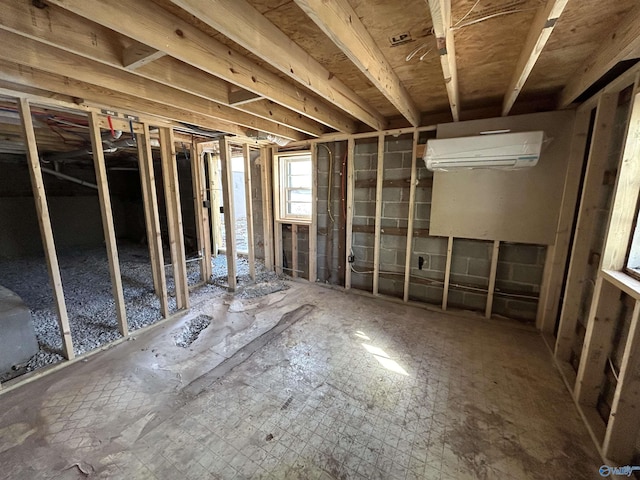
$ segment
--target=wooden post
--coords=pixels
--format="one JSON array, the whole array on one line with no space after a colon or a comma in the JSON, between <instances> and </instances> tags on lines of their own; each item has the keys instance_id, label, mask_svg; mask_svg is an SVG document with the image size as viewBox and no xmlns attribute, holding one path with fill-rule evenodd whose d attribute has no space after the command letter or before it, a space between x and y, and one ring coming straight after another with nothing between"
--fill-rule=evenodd
<instances>
[{"instance_id":1,"label":"wooden post","mask_svg":"<svg viewBox=\"0 0 640 480\"><path fill-rule=\"evenodd\" d=\"M75 357L74 353L68 316L63 291L62 283L49 213L45 189L40 164L32 118L28 99L20 99L18 105L29 165L29 171L34 199L38 217L38 222L49 275L53 292L54 300L58 316L58 322L64 355L69 361Z\"/></svg>"},{"instance_id":2,"label":"wooden post","mask_svg":"<svg viewBox=\"0 0 640 480\"><path fill-rule=\"evenodd\" d=\"M620 290L599 276L596 282L594 294L589 316L574 392L575 397L579 403L591 406L596 405L604 373L604 368L612 348L612 339L618 315L620 302Z\"/></svg>"},{"instance_id":3,"label":"wooden post","mask_svg":"<svg viewBox=\"0 0 640 480\"><path fill-rule=\"evenodd\" d=\"M264 240L265 266L266 270L274 270L273 249L273 195L271 177L271 150L267 147L261 147L261 156L260 160L261 174L261 192L262 196Z\"/></svg>"},{"instance_id":4,"label":"wooden post","mask_svg":"<svg viewBox=\"0 0 640 480\"><path fill-rule=\"evenodd\" d=\"M309 249L308 256L309 274L308 278L310 282L316 282L317 278L317 213L318 191L317 168L317 144L312 141L311 148L312 172L312 214L308 232L309 237L309 241L308 245Z\"/></svg>"},{"instance_id":5,"label":"wooden post","mask_svg":"<svg viewBox=\"0 0 640 480\"><path fill-rule=\"evenodd\" d=\"M500 240L495 240L493 244L490 272L486 307L485 312L485 318L491 318L492 311L494 298L495 287L499 254Z\"/></svg>"},{"instance_id":6,"label":"wooden post","mask_svg":"<svg viewBox=\"0 0 640 480\"><path fill-rule=\"evenodd\" d=\"M600 199L602 180L607 165L617 102L617 95L610 95L606 94L601 96L598 102L580 203L573 246L570 258L569 268L555 350L555 357L562 361L569 361L579 313L582 292L586 278L594 225Z\"/></svg>"},{"instance_id":7,"label":"wooden post","mask_svg":"<svg viewBox=\"0 0 640 480\"><path fill-rule=\"evenodd\" d=\"M230 146L225 137L221 137L219 141L220 143L220 155L222 171L221 173L224 214L225 228L226 252L228 276L228 291L235 291L237 285L236 276L237 272L236 263L237 250L236 246L235 223L235 212L233 200L233 175L231 161L231 153Z\"/></svg>"},{"instance_id":8,"label":"wooden post","mask_svg":"<svg viewBox=\"0 0 640 480\"><path fill-rule=\"evenodd\" d=\"M117 318L120 332L124 337L128 336L128 329L121 276L119 264L115 231L113 220L108 181L99 122L96 112L90 112L88 117L96 179L104 233L111 279L113 296L115 301Z\"/></svg>"},{"instance_id":9,"label":"wooden post","mask_svg":"<svg viewBox=\"0 0 640 480\"><path fill-rule=\"evenodd\" d=\"M251 171L250 154L249 145L245 143L243 147L244 166L245 194L247 222L248 257L250 276L253 281L256 277L255 254L255 248L253 228L253 210L252 197L253 193Z\"/></svg>"},{"instance_id":10,"label":"wooden post","mask_svg":"<svg viewBox=\"0 0 640 480\"><path fill-rule=\"evenodd\" d=\"M419 136L418 132L414 131L413 135L412 158L410 180L409 205L406 249L405 266L404 289L403 298L404 302L408 302L409 296L411 269L411 260L413 248L413 235L415 211L415 197L417 184L416 180L417 174L417 144Z\"/></svg>"},{"instance_id":11,"label":"wooden post","mask_svg":"<svg viewBox=\"0 0 640 480\"><path fill-rule=\"evenodd\" d=\"M382 203L382 194L384 170L384 134L379 134L378 139L377 164L376 189L375 220L374 241L374 262L373 285L373 294L378 296L379 284L380 257L381 237L381 225Z\"/></svg>"},{"instance_id":12,"label":"wooden post","mask_svg":"<svg viewBox=\"0 0 640 480\"><path fill-rule=\"evenodd\" d=\"M547 252L550 263L550 270L549 274L542 283L537 315L538 323L542 332L550 335L554 333L561 299L564 276L569 250L578 194L580 186L581 174L584 162L587 138L590 120L590 111L579 111L576 115L573 132L570 157L565 180L561 208L553 248L549 248Z\"/></svg>"},{"instance_id":13,"label":"wooden post","mask_svg":"<svg viewBox=\"0 0 640 480\"><path fill-rule=\"evenodd\" d=\"M604 456L620 464L631 462L640 429L640 417L638 413L640 406L640 301L636 299L621 364L603 445Z\"/></svg>"},{"instance_id":14,"label":"wooden post","mask_svg":"<svg viewBox=\"0 0 640 480\"><path fill-rule=\"evenodd\" d=\"M150 236L146 239L149 243L151 255L151 265L152 271L158 278L158 289L156 293L160 302L160 313L166 319L169 315L169 307L167 303L167 280L164 271L164 254L162 250L162 233L160 229L160 216L158 212L158 195L156 189L156 183L155 172L153 168L153 154L151 150L151 145L149 131L149 125L144 124L144 135L137 135L138 153L138 164L140 168L140 177L142 181L145 206L145 211L149 216L149 226Z\"/></svg>"},{"instance_id":15,"label":"wooden post","mask_svg":"<svg viewBox=\"0 0 640 480\"><path fill-rule=\"evenodd\" d=\"M292 236L291 234L292 242L292 277L297 278L298 276L299 263L298 254L298 224L292 224L291 226Z\"/></svg>"},{"instance_id":16,"label":"wooden post","mask_svg":"<svg viewBox=\"0 0 640 480\"><path fill-rule=\"evenodd\" d=\"M150 211L151 206L149 200L149 196L148 185L146 181L145 171L146 167L145 154L145 140L143 134L136 134L136 141L138 160L139 172L143 202L143 206L145 221L146 236L148 245L150 263L152 274L155 295L160 299L160 290L159 269L158 265L154 260L157 255L155 251L154 234L152 223L152 215Z\"/></svg>"},{"instance_id":17,"label":"wooden post","mask_svg":"<svg viewBox=\"0 0 640 480\"><path fill-rule=\"evenodd\" d=\"M208 209L205 205L207 197L206 174L205 157L203 152L197 148L198 172L201 203L201 210L202 220L201 220L204 249L203 253L204 258L206 282L210 280L212 275L211 248L210 225L209 213L210 205Z\"/></svg>"},{"instance_id":18,"label":"wooden post","mask_svg":"<svg viewBox=\"0 0 640 480\"><path fill-rule=\"evenodd\" d=\"M211 220L211 247L213 256L218 256L218 250L222 244L221 222L220 215L221 204L220 200L221 194L221 184L217 159L213 153L207 152L207 162L209 173L209 184Z\"/></svg>"},{"instance_id":19,"label":"wooden post","mask_svg":"<svg viewBox=\"0 0 640 480\"><path fill-rule=\"evenodd\" d=\"M277 220L280 215L280 183L279 160L277 156L278 151L276 147L271 147L272 169L273 198L274 224L274 254L275 270L277 274L283 274L283 247L282 224Z\"/></svg>"},{"instance_id":20,"label":"wooden post","mask_svg":"<svg viewBox=\"0 0 640 480\"><path fill-rule=\"evenodd\" d=\"M159 136L161 151L167 219L170 246L173 269L177 309L189 309L189 302L184 241L177 166L173 129L166 127L159 127Z\"/></svg>"},{"instance_id":21,"label":"wooden post","mask_svg":"<svg viewBox=\"0 0 640 480\"><path fill-rule=\"evenodd\" d=\"M198 148L192 139L190 150L190 159L192 186L194 206L194 219L196 228L197 246L200 258L199 262L201 278L202 281L208 281L210 277L208 273L210 267L207 266L207 253L205 252L206 246L210 245L206 233L208 230L208 212L204 205L204 193L201 178L201 172L202 158Z\"/></svg>"},{"instance_id":22,"label":"wooden post","mask_svg":"<svg viewBox=\"0 0 640 480\"><path fill-rule=\"evenodd\" d=\"M443 288L443 292L442 309L447 311L448 301L448 295L450 279L450 275L452 255L453 243L454 238L451 235L449 238L448 236L447 254L445 270L445 275Z\"/></svg>"},{"instance_id":23,"label":"wooden post","mask_svg":"<svg viewBox=\"0 0 640 480\"><path fill-rule=\"evenodd\" d=\"M349 137L347 141L347 188L346 211L346 237L345 248L346 252L345 265L345 289L351 289L352 265L350 259L352 250L353 232L353 213L355 180L354 167L355 141L353 137Z\"/></svg>"},{"instance_id":24,"label":"wooden post","mask_svg":"<svg viewBox=\"0 0 640 480\"><path fill-rule=\"evenodd\" d=\"M149 130L149 126L144 124L144 134L137 136L138 158L146 220L148 227L147 239L149 244L151 266L154 277L154 283L157 282L156 294L160 301L161 316L166 319L169 315L167 296L166 279L164 267L164 260L155 180L155 176Z\"/></svg>"}]
</instances>

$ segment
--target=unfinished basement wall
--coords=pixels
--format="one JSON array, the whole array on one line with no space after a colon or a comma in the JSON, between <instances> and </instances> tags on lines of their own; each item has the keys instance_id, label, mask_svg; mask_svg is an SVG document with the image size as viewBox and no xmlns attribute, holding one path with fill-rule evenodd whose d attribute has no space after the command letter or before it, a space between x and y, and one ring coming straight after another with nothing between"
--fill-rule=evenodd
<instances>
[{"instance_id":1,"label":"unfinished basement wall","mask_svg":"<svg viewBox=\"0 0 640 480\"><path fill-rule=\"evenodd\" d=\"M39 230L36 211L25 156L4 157L1 163L2 173L0 179L0 257L9 258L43 254L42 243ZM89 188L75 184L44 174L43 176L56 245L59 250L99 246L103 243L102 227L97 192ZM93 169L69 165L61 169L64 173L81 179L91 183L95 182Z\"/></svg>"},{"instance_id":2,"label":"unfinished basement wall","mask_svg":"<svg viewBox=\"0 0 640 480\"><path fill-rule=\"evenodd\" d=\"M254 254L256 259L264 261L265 257L263 208L262 191L262 175L261 164L263 160L260 154L260 150L250 149L251 192L249 193L251 198L253 222Z\"/></svg>"}]
</instances>

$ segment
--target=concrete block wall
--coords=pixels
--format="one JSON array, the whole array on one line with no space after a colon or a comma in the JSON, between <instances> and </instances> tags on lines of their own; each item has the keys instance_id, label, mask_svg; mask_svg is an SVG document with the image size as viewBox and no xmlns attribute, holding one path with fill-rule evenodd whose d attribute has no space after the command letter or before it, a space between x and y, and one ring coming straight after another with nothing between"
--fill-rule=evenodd
<instances>
[{"instance_id":1,"label":"concrete block wall","mask_svg":"<svg viewBox=\"0 0 640 480\"><path fill-rule=\"evenodd\" d=\"M546 257L546 246L511 243L502 242L500 246L498 261L493 309L494 313L508 317L528 321L535 321L540 290Z\"/></svg>"},{"instance_id":2,"label":"concrete block wall","mask_svg":"<svg viewBox=\"0 0 640 480\"><path fill-rule=\"evenodd\" d=\"M344 271L346 252L344 252L345 238L344 239L345 220L343 211L347 207L342 205L343 162L346 162L346 156L347 142L332 142L318 145L317 158L317 181L318 185L317 216L318 229L317 246L317 281L338 285L344 285ZM329 173L331 169L331 194L329 197ZM329 158L332 162L330 167ZM330 206L328 201L330 197Z\"/></svg>"},{"instance_id":3,"label":"concrete block wall","mask_svg":"<svg viewBox=\"0 0 640 480\"><path fill-rule=\"evenodd\" d=\"M309 228L305 225L298 225L297 243L298 251L298 268L297 277L307 279L309 276ZM284 252L283 261L284 262L285 258L288 269L293 269L292 236L292 226L288 224L281 225L282 230L283 248ZM287 275L292 276L292 270L284 269L283 272Z\"/></svg>"}]
</instances>

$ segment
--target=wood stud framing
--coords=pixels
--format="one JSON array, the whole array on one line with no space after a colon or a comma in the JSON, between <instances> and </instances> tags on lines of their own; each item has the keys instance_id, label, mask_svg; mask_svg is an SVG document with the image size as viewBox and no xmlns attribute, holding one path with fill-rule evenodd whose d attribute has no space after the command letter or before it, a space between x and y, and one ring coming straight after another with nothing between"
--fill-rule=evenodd
<instances>
[{"instance_id":1,"label":"wood stud framing","mask_svg":"<svg viewBox=\"0 0 640 480\"><path fill-rule=\"evenodd\" d=\"M57 256L44 185L29 102L25 99L19 99L18 106L22 126L29 165L29 171L34 199L38 217L38 221L50 279L58 318L58 323L65 358L69 360L74 359L74 353L67 310L65 302L62 283Z\"/></svg>"},{"instance_id":2,"label":"wood stud framing","mask_svg":"<svg viewBox=\"0 0 640 480\"><path fill-rule=\"evenodd\" d=\"M350 260L352 248L353 236L353 222L354 200L355 181L354 168L355 144L355 139L351 137L347 140L347 178L346 182L347 188L346 211L346 239L345 278L345 289L351 289L352 267L352 263Z\"/></svg>"},{"instance_id":3,"label":"wood stud framing","mask_svg":"<svg viewBox=\"0 0 640 480\"><path fill-rule=\"evenodd\" d=\"M237 284L236 276L237 272L236 260L237 258L237 250L235 230L235 211L233 195L233 176L230 144L226 138L223 137L219 139L220 145L221 177L223 201L223 206L225 230L225 237L228 278L228 287L229 291L235 291Z\"/></svg>"},{"instance_id":4,"label":"wood stud framing","mask_svg":"<svg viewBox=\"0 0 640 480\"><path fill-rule=\"evenodd\" d=\"M374 248L373 293L378 296L379 284L380 258L381 230L382 196L384 169L384 153L385 147L384 142L385 138L383 134L378 136L377 161L376 188L375 207Z\"/></svg>"},{"instance_id":5,"label":"wood stud framing","mask_svg":"<svg viewBox=\"0 0 640 480\"><path fill-rule=\"evenodd\" d=\"M164 266L164 259L159 216L155 176L149 130L149 126L144 124L144 134L136 135L136 141L138 149L138 160L145 213L145 219L147 226L147 240L149 245L150 259L156 294L159 298L161 315L166 319L169 315L166 281Z\"/></svg>"},{"instance_id":6,"label":"wood stud framing","mask_svg":"<svg viewBox=\"0 0 640 480\"><path fill-rule=\"evenodd\" d=\"M442 310L447 310L448 302L448 296L450 280L451 266L454 239L451 235L449 238L448 236L447 253L445 271L444 284L443 289Z\"/></svg>"},{"instance_id":7,"label":"wood stud framing","mask_svg":"<svg viewBox=\"0 0 640 480\"><path fill-rule=\"evenodd\" d=\"M309 226L309 275L308 277L310 282L315 282L317 279L317 237L318 223L317 214L318 192L318 180L317 169L318 163L317 159L318 155L318 149L317 144L313 143L311 147L312 173L312 211L311 222Z\"/></svg>"},{"instance_id":8,"label":"wood stud framing","mask_svg":"<svg viewBox=\"0 0 640 480\"><path fill-rule=\"evenodd\" d=\"M248 250L249 273L252 280L255 280L256 276L255 251L255 245L253 225L253 205L252 198L253 194L251 168L250 153L249 145L245 143L242 147L243 154L244 168L245 195L246 209L247 232Z\"/></svg>"},{"instance_id":9,"label":"wood stud framing","mask_svg":"<svg viewBox=\"0 0 640 480\"><path fill-rule=\"evenodd\" d=\"M160 127L159 132L161 159L165 197L168 229L175 290L177 310L189 309L189 300L186 268L186 264L180 196L174 138L172 128Z\"/></svg>"},{"instance_id":10,"label":"wood stud framing","mask_svg":"<svg viewBox=\"0 0 640 480\"><path fill-rule=\"evenodd\" d=\"M411 259L413 248L413 235L415 211L415 197L417 185L417 146L419 135L417 131L413 134L410 184L407 236L404 279L403 298L404 302L408 302L409 298L409 294L411 273Z\"/></svg>"},{"instance_id":11,"label":"wood stud framing","mask_svg":"<svg viewBox=\"0 0 640 480\"><path fill-rule=\"evenodd\" d=\"M91 112L88 117L96 179L101 214L112 286L112 292L114 297L119 330L123 337L128 336L128 328L126 314L116 241L106 167L102 145L102 139L96 112Z\"/></svg>"},{"instance_id":12,"label":"wood stud framing","mask_svg":"<svg viewBox=\"0 0 640 480\"><path fill-rule=\"evenodd\" d=\"M271 164L271 149L267 147L261 147L260 165L261 171L261 184L263 225L264 229L263 235L265 260L265 268L270 271L274 269L273 234L273 194L271 176L272 171Z\"/></svg>"},{"instance_id":13,"label":"wood stud framing","mask_svg":"<svg viewBox=\"0 0 640 480\"><path fill-rule=\"evenodd\" d=\"M203 180L204 176L204 156L197 144L192 141L190 152L190 161L194 207L195 221L198 251L200 258L199 265L200 263L201 280L207 282L211 276L211 259L209 233L209 217L208 210L205 206L205 189Z\"/></svg>"},{"instance_id":14,"label":"wood stud framing","mask_svg":"<svg viewBox=\"0 0 640 480\"><path fill-rule=\"evenodd\" d=\"M491 259L489 281L488 289L487 300L485 311L485 317L490 319L492 312L493 304L497 272L497 269L499 254L500 241L495 240L493 244L492 254Z\"/></svg>"}]
</instances>

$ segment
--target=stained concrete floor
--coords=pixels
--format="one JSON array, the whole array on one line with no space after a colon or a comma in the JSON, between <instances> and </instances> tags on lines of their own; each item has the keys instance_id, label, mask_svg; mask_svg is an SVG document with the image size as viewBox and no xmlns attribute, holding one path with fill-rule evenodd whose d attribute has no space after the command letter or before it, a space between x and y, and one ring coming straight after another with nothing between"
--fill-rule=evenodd
<instances>
[{"instance_id":1,"label":"stained concrete floor","mask_svg":"<svg viewBox=\"0 0 640 480\"><path fill-rule=\"evenodd\" d=\"M302 479L598 479L599 458L538 333L514 324L436 313L295 282L289 290L250 300L228 297L201 301L188 315L16 389L0 395L0 479L120 478L124 479L281 478ZM213 321L187 349L174 344L186 322L206 314Z\"/></svg>"}]
</instances>

